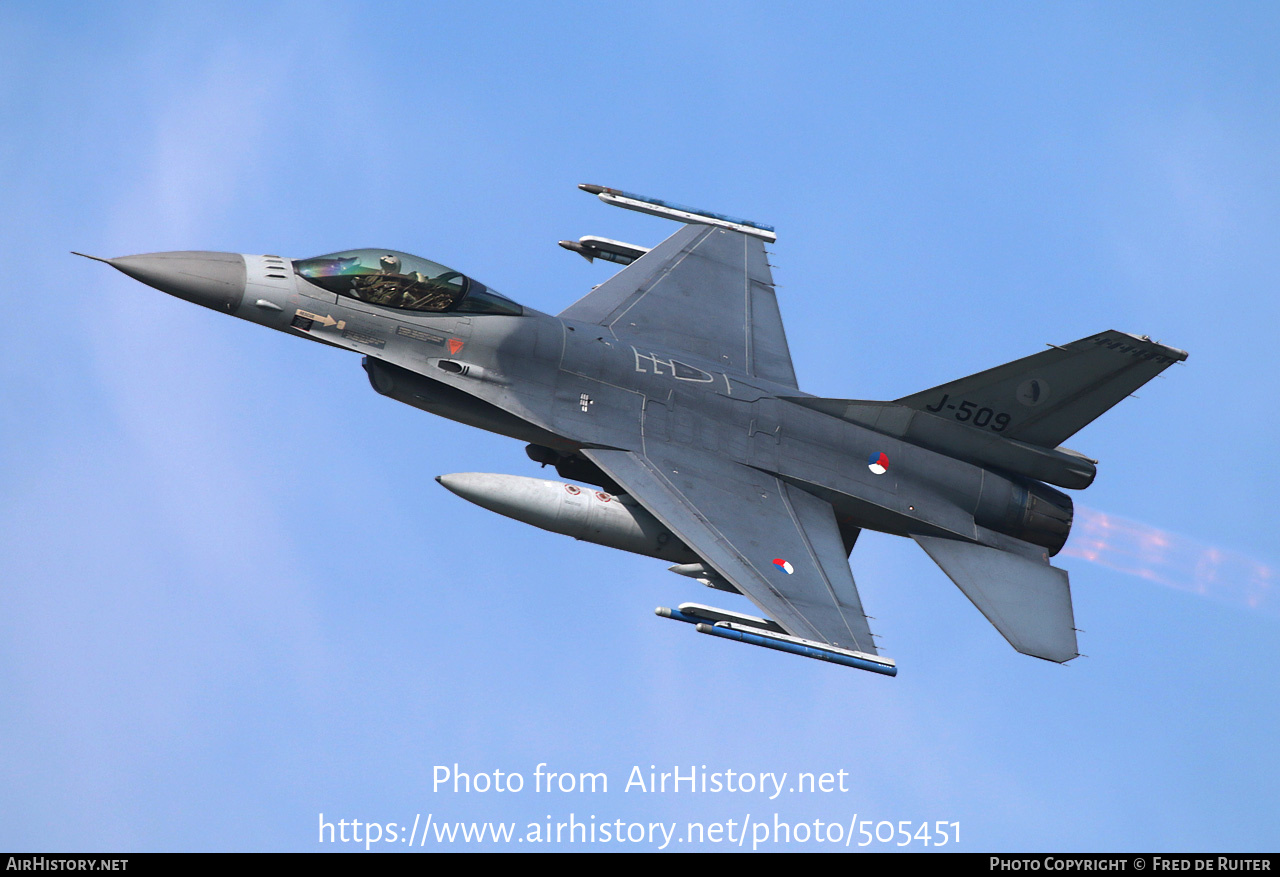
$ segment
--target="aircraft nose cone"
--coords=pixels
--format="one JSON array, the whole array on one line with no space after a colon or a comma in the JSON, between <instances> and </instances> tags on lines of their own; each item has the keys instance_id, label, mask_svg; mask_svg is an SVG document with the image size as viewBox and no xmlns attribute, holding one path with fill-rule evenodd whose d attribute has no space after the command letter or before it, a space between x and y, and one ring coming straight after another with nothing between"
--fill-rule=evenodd
<instances>
[{"instance_id":1,"label":"aircraft nose cone","mask_svg":"<svg viewBox=\"0 0 1280 877\"><path fill-rule=\"evenodd\" d=\"M225 313L234 314L242 302L246 284L246 266L243 255L232 253L193 251L177 251L120 257L105 261L132 278L179 298Z\"/></svg>"}]
</instances>

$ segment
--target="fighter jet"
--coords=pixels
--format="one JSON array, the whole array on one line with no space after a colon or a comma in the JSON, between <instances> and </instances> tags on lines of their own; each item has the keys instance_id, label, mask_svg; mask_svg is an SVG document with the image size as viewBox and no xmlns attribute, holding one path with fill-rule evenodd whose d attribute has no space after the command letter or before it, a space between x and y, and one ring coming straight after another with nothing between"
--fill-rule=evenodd
<instances>
[{"instance_id":1,"label":"fighter jet","mask_svg":"<svg viewBox=\"0 0 1280 877\"><path fill-rule=\"evenodd\" d=\"M526 442L528 456L573 483L482 473L443 475L440 484L481 506L552 531L673 562L672 570L719 591L746 596L761 616L692 602L656 611L709 635L889 675L898 669L875 644L848 560L865 528L914 539L1018 652L1062 664L1079 655L1068 575L1049 561L1066 543L1073 522L1073 500L1058 488L1082 490L1094 480L1097 462L1060 444L1187 353L1142 336L1106 331L892 401L818 398L798 389L765 246L777 237L769 226L599 186L580 186L608 204L678 221L682 227L652 249L594 236L560 243L574 252L624 267L555 317L520 305L468 275L408 253L363 248L303 259L215 252L171 252L101 259L127 275L179 298L301 338L358 353L375 391L428 412Z\"/></svg>"}]
</instances>

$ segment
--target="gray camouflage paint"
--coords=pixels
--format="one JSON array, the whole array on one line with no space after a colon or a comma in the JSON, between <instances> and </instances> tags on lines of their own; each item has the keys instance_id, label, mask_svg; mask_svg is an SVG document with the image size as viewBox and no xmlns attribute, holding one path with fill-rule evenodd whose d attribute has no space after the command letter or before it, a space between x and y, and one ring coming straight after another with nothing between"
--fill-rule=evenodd
<instances>
[{"instance_id":1,"label":"gray camouflage paint","mask_svg":"<svg viewBox=\"0 0 1280 877\"><path fill-rule=\"evenodd\" d=\"M1069 487L1085 487L1094 478L1093 460L1054 446L1186 353L1111 331L893 402L817 399L798 390L763 243L742 233L688 224L557 317L526 308L522 316L412 312L376 305L326 291L294 273L289 258L197 252L148 254L103 261L164 292L279 331L362 354L375 390L426 411L530 443L533 458L556 462L561 473L630 494L717 572L793 635L877 655L846 559L862 527L915 538L1019 651L1058 662L1077 656L1067 574L1047 565L1071 529L1071 501L1038 479ZM795 577L770 565L785 549L795 561ZM887 456L888 468L879 475L867 463L877 453Z\"/></svg>"}]
</instances>

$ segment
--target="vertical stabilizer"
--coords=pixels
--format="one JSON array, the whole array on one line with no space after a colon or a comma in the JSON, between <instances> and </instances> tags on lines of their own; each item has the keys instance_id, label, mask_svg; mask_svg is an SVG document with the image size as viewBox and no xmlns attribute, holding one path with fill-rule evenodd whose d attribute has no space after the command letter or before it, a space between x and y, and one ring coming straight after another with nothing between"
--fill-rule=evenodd
<instances>
[{"instance_id":1,"label":"vertical stabilizer","mask_svg":"<svg viewBox=\"0 0 1280 877\"><path fill-rule=\"evenodd\" d=\"M1187 352L1115 330L1104 332L899 399L898 403L998 436L1041 447L1054 448L1172 364L1187 359Z\"/></svg>"}]
</instances>

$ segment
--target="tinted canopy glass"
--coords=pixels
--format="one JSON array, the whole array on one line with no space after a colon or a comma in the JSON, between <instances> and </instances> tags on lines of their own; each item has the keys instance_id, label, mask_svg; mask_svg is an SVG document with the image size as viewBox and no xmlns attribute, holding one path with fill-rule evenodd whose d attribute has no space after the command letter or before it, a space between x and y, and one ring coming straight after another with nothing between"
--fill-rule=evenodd
<instances>
[{"instance_id":1,"label":"tinted canopy glass","mask_svg":"<svg viewBox=\"0 0 1280 877\"><path fill-rule=\"evenodd\" d=\"M465 275L434 262L409 254L389 250L361 249L340 252L294 262L294 271L308 281L331 292L381 306L420 312L454 312L517 315L523 313L520 306Z\"/></svg>"}]
</instances>

